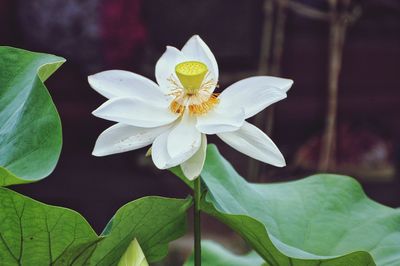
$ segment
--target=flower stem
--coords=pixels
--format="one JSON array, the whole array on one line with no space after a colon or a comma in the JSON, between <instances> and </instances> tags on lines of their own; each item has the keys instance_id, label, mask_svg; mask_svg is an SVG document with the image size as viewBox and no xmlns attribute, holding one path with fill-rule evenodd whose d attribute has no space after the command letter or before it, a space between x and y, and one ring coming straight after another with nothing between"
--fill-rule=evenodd
<instances>
[{"instance_id":1,"label":"flower stem","mask_svg":"<svg viewBox=\"0 0 400 266\"><path fill-rule=\"evenodd\" d=\"M200 210L201 188L201 181L200 176L194 180L194 252L195 266L201 266L201 231Z\"/></svg>"}]
</instances>

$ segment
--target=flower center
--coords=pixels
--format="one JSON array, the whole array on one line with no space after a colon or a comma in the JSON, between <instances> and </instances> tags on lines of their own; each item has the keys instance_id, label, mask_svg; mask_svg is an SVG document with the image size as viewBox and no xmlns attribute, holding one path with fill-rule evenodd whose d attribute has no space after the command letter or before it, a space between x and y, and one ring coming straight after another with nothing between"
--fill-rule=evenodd
<instances>
[{"instance_id":1,"label":"flower center","mask_svg":"<svg viewBox=\"0 0 400 266\"><path fill-rule=\"evenodd\" d=\"M212 93L212 91L217 84L214 80L211 79L207 80L208 68L204 63L197 61L187 61L178 64L175 68L175 72L180 82L176 81L172 75L169 80L171 83L173 88L171 95L175 97L170 106L170 110L175 113L183 114L187 108L190 115L201 115L206 113L219 103L218 94Z\"/></svg>"},{"instance_id":2,"label":"flower center","mask_svg":"<svg viewBox=\"0 0 400 266\"><path fill-rule=\"evenodd\" d=\"M187 61L179 64L175 66L175 72L177 76L185 90L189 94L195 94L199 90L204 79L208 71L207 67L204 63L196 61Z\"/></svg>"}]
</instances>

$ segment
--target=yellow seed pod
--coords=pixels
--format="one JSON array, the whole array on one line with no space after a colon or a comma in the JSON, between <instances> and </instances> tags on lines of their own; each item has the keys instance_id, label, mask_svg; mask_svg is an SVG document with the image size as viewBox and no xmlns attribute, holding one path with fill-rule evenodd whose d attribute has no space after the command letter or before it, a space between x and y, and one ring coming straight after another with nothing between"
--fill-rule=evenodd
<instances>
[{"instance_id":1,"label":"yellow seed pod","mask_svg":"<svg viewBox=\"0 0 400 266\"><path fill-rule=\"evenodd\" d=\"M177 64L175 68L176 74L187 93L196 93L200 87L208 71L207 67L204 63L197 61L188 61Z\"/></svg>"}]
</instances>

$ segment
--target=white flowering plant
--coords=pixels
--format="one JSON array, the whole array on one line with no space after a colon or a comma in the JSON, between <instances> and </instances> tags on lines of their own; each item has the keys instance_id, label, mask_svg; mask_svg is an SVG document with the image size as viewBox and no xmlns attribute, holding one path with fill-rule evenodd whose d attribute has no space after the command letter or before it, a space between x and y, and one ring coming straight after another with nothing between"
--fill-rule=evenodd
<instances>
[{"instance_id":1,"label":"white flowering plant","mask_svg":"<svg viewBox=\"0 0 400 266\"><path fill-rule=\"evenodd\" d=\"M93 153L96 157L138 149L151 144L151 154L154 164L160 169L166 169L179 165L187 178L192 181L200 175L206 155L207 134L215 134L226 143L241 152L260 161L280 167L285 166L284 158L276 146L266 134L246 121L270 105L286 97L286 93L293 84L293 80L267 76L248 77L229 86L220 93L214 93L218 85L219 71L217 62L210 49L199 36L195 35L180 50L169 46L156 64L155 71L156 83L145 77L127 71L111 70L89 76L88 81L92 88L109 99L92 113L96 116L118 123L103 132L98 138Z\"/></svg>"},{"instance_id":2,"label":"white flowering plant","mask_svg":"<svg viewBox=\"0 0 400 266\"><path fill-rule=\"evenodd\" d=\"M193 190L193 195L183 199L149 196L134 200L121 207L112 218L101 234L97 234L80 214L70 209L47 205L18 193L7 187L39 181L49 175L55 167L61 150L62 142L60 118L44 83L66 60L53 55L36 53L10 47L0 47L0 221L0 265L138 265L143 266L162 261L168 254L168 244L187 233L187 214L192 207L194 214L194 254L181 259L185 265L251 265L288 266L316 265L333 266L400 265L400 210L387 207L370 200L356 181L350 177L328 174L319 174L296 181L274 184L250 183L239 175L213 144L207 144L207 135L216 135L229 146L259 161L279 167L285 166L285 158L267 135L246 120L278 101L284 99L293 82L289 79L265 76L250 77L223 88L219 87L219 67L211 50L199 36L195 35L179 50L169 46L155 65L155 82L137 74L121 70L110 70L91 75L88 79L90 86L108 99L92 114L117 123L100 134L94 146L93 155L102 156L134 150L151 145L147 152L157 168L170 170ZM242 237L253 251L243 255L233 254L221 245L208 241L201 242L200 217L202 212L215 217Z\"/></svg>"}]
</instances>

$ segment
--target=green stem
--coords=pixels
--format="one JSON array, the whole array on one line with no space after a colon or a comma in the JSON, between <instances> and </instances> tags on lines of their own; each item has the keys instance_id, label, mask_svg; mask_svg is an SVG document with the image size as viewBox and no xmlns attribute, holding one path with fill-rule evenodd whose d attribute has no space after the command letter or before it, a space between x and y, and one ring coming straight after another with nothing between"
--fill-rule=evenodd
<instances>
[{"instance_id":1,"label":"green stem","mask_svg":"<svg viewBox=\"0 0 400 266\"><path fill-rule=\"evenodd\" d=\"M200 210L201 188L201 181L200 176L194 180L194 250L195 266L201 266L201 231Z\"/></svg>"}]
</instances>

